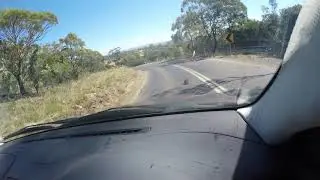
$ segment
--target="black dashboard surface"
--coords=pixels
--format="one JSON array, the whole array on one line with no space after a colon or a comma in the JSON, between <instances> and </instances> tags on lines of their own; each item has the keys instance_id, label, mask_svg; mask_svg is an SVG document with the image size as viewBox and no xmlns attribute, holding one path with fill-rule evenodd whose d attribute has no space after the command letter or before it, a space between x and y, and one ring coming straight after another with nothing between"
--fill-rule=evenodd
<instances>
[{"instance_id":1,"label":"black dashboard surface","mask_svg":"<svg viewBox=\"0 0 320 180\"><path fill-rule=\"evenodd\" d=\"M0 147L0 174L3 179L28 179L32 180L45 179L53 179L57 180L64 179L72 180L91 179L97 180L102 179L158 180L171 179L211 179L269 179L272 165L269 157L271 151L247 125L243 119L234 111L216 111L151 117L125 120L80 126L40 133L6 143Z\"/></svg>"}]
</instances>

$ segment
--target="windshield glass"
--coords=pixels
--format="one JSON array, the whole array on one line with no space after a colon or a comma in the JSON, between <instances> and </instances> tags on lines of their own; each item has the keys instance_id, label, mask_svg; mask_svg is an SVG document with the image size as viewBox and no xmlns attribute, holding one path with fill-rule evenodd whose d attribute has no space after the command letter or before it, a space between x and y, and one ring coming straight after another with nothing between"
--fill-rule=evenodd
<instances>
[{"instance_id":1,"label":"windshield glass","mask_svg":"<svg viewBox=\"0 0 320 180\"><path fill-rule=\"evenodd\" d=\"M1 0L0 9L0 136L5 136L26 126L49 122L92 114L112 108L117 108L125 106L138 107L140 114L188 111L201 109L234 108L252 103L259 97L279 68L304 0L163 0L159 1L139 0L97 0L93 1L83 0L78 1L46 0ZM135 115L134 108L129 115Z\"/></svg>"}]
</instances>

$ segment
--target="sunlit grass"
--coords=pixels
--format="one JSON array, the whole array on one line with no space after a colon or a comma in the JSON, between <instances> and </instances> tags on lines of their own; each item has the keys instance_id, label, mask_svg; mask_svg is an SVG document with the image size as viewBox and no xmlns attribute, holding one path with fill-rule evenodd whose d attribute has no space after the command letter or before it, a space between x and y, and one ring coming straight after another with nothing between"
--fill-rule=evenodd
<instances>
[{"instance_id":1,"label":"sunlit grass","mask_svg":"<svg viewBox=\"0 0 320 180\"><path fill-rule=\"evenodd\" d=\"M1 113L7 113L7 116L0 116L0 134L3 136L25 126L38 123L49 122L69 117L80 116L123 105L130 103L133 101L142 86L145 76L142 72L138 72L132 69L122 67L120 68L116 68L105 71L92 74L85 76L79 80L60 85L46 91L40 96L21 99L3 104L6 109Z\"/></svg>"}]
</instances>

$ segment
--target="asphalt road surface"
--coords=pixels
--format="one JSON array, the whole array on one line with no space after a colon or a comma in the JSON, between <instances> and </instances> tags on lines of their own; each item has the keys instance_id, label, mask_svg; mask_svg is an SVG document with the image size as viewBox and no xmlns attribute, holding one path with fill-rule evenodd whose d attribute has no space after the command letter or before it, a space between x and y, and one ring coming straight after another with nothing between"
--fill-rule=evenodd
<instances>
[{"instance_id":1,"label":"asphalt road surface","mask_svg":"<svg viewBox=\"0 0 320 180\"><path fill-rule=\"evenodd\" d=\"M278 68L278 65L269 66L264 64L260 64L244 62L240 62L235 59L226 60L216 59L205 59L207 60L183 62L182 60L177 61L159 62L138 66L137 69L145 71L148 73L147 81L141 92L139 97L136 103L142 105L180 103L195 103L201 105L215 105L220 106L226 104L240 104L249 102L256 98L266 86Z\"/></svg>"}]
</instances>

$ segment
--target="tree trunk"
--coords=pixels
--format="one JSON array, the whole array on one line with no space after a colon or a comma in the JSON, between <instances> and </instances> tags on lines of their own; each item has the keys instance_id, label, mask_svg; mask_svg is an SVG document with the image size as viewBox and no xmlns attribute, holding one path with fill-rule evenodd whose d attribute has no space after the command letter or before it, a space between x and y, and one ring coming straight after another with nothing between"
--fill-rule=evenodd
<instances>
[{"instance_id":1,"label":"tree trunk","mask_svg":"<svg viewBox=\"0 0 320 180\"><path fill-rule=\"evenodd\" d=\"M215 36L213 36L213 41L210 37L210 46L211 54L214 55L216 51L217 47L217 40Z\"/></svg>"},{"instance_id":2,"label":"tree trunk","mask_svg":"<svg viewBox=\"0 0 320 180\"><path fill-rule=\"evenodd\" d=\"M213 54L214 55L216 51L217 47L217 40L215 35L214 37L214 41Z\"/></svg>"},{"instance_id":3,"label":"tree trunk","mask_svg":"<svg viewBox=\"0 0 320 180\"><path fill-rule=\"evenodd\" d=\"M26 92L23 81L22 80L20 75L15 75L15 77L18 83L19 89L21 95L25 95L26 93Z\"/></svg>"}]
</instances>

